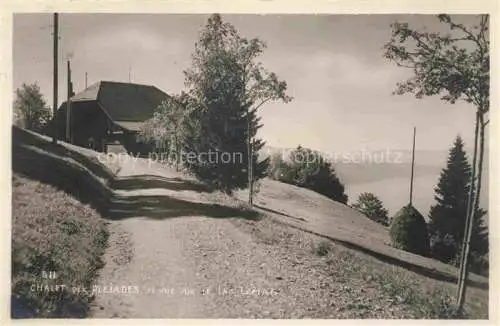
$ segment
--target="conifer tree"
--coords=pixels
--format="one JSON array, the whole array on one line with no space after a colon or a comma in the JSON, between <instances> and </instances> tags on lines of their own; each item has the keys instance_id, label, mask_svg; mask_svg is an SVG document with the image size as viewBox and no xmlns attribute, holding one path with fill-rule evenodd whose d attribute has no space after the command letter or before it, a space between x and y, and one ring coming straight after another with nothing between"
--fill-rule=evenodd
<instances>
[{"instance_id":1,"label":"conifer tree","mask_svg":"<svg viewBox=\"0 0 500 326\"><path fill-rule=\"evenodd\" d=\"M195 46L191 68L185 71L186 85L189 89L191 121L197 121L196 127L185 142L185 151L201 159L186 160L186 167L200 179L212 184L223 191L230 193L232 190L249 186L251 203L253 181L264 176L268 165L268 160L257 162L258 152L265 144L262 140L256 138L257 131L262 126L257 115L257 109L269 101L281 100L286 103L292 99L285 94L287 86L285 82L278 80L276 74L268 72L256 59L265 50L265 44L257 38L249 39L240 36L234 26L222 20L220 15L215 14L210 17Z\"/></svg>"},{"instance_id":2,"label":"conifer tree","mask_svg":"<svg viewBox=\"0 0 500 326\"><path fill-rule=\"evenodd\" d=\"M466 218L467 202L469 192L471 168L464 149L464 143L461 137L457 136L452 148L450 149L446 167L442 170L438 184L435 190L435 196L436 204L432 206L429 215L430 220L429 225L429 230L431 238L431 249L434 257L447 263L457 264L460 252L460 246L464 237L464 226ZM486 229L482 224L482 218L486 213L483 209L478 209L474 222L472 232L471 248L472 256L477 259L488 251L488 242Z\"/></svg>"},{"instance_id":3,"label":"conifer tree","mask_svg":"<svg viewBox=\"0 0 500 326\"><path fill-rule=\"evenodd\" d=\"M356 209L369 218L388 227L389 223L388 212L384 207L382 201L376 196L372 193L364 192L359 195L357 202L351 206Z\"/></svg>"}]
</instances>

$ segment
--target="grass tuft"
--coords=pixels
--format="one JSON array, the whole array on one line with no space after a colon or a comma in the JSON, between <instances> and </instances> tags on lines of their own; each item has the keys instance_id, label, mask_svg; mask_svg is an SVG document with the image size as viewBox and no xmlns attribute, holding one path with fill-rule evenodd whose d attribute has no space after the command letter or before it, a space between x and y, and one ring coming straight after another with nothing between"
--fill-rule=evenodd
<instances>
[{"instance_id":1,"label":"grass tuft","mask_svg":"<svg viewBox=\"0 0 500 326\"><path fill-rule=\"evenodd\" d=\"M316 245L313 244L313 250L312 248L313 253L319 256L325 256L331 251L332 247L329 241L325 241L325 240L320 242Z\"/></svg>"}]
</instances>

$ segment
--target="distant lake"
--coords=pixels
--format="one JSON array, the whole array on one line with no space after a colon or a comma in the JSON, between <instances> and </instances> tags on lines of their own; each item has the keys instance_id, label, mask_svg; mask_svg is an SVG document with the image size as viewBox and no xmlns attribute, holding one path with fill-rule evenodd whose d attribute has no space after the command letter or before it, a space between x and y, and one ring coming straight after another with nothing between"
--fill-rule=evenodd
<instances>
[{"instance_id":1,"label":"distant lake","mask_svg":"<svg viewBox=\"0 0 500 326\"><path fill-rule=\"evenodd\" d=\"M363 183L346 184L346 192L349 198L349 203L354 203L357 199L360 193L365 192L371 192L381 199L386 209L388 209L390 216L393 216L398 210L409 202L409 178L396 177L394 178L387 178L382 180ZM427 216L431 205L434 204L434 188L437 183L438 176L422 176L414 178L413 201L413 205L425 216Z\"/></svg>"},{"instance_id":2,"label":"distant lake","mask_svg":"<svg viewBox=\"0 0 500 326\"><path fill-rule=\"evenodd\" d=\"M375 180L371 180L364 182L357 177L349 182L348 178L342 176L342 170L346 170L339 166L339 176L344 183L345 181L346 190L350 204L354 203L361 192L372 192L383 201L384 206L388 209L390 216L393 216L398 210L409 202L409 176L399 176L381 175ZM429 167L424 173L417 173L418 170L416 166L416 175L414 179L413 198L413 204L427 219L431 205L435 204L434 197L435 193L434 189L437 185L441 169L437 169L435 173L430 173L433 169ZM484 174L480 205L482 207L488 208L488 175L486 170ZM357 167L364 170L362 174L367 173L366 168ZM356 173L352 169L349 174ZM378 169L372 168L376 171Z\"/></svg>"}]
</instances>

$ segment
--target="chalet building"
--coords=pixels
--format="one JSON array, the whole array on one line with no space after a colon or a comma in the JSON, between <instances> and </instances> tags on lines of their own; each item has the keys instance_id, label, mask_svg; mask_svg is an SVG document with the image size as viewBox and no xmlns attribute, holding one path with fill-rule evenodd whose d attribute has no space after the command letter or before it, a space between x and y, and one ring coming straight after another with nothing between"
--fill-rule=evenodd
<instances>
[{"instance_id":1,"label":"chalet building","mask_svg":"<svg viewBox=\"0 0 500 326\"><path fill-rule=\"evenodd\" d=\"M83 147L92 148L98 151L105 152L110 144L120 144L128 152L149 152L149 146L137 140L137 135L143 123L152 117L159 104L170 96L154 86L118 82L100 81L72 97L70 102L71 134L71 143ZM59 139L66 140L66 113L67 105L65 101L58 110L57 118L58 134Z\"/></svg>"}]
</instances>

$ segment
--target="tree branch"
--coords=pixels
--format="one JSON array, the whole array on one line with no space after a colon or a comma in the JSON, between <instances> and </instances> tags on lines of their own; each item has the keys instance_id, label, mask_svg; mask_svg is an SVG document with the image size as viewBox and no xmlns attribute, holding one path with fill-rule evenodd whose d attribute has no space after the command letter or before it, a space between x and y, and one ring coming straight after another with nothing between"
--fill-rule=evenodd
<instances>
[{"instance_id":1,"label":"tree branch","mask_svg":"<svg viewBox=\"0 0 500 326\"><path fill-rule=\"evenodd\" d=\"M398 62L396 62L396 64L397 66L407 68L414 69L418 66L416 64L412 65L408 65Z\"/></svg>"},{"instance_id":2,"label":"tree branch","mask_svg":"<svg viewBox=\"0 0 500 326\"><path fill-rule=\"evenodd\" d=\"M254 110L256 110L262 106L264 104L272 99L272 97L269 97L265 99L259 104L255 107L254 106Z\"/></svg>"},{"instance_id":3,"label":"tree branch","mask_svg":"<svg viewBox=\"0 0 500 326\"><path fill-rule=\"evenodd\" d=\"M456 28L462 31L467 35L469 36L469 40L477 41L476 36L470 32L466 27L461 24L454 23L451 19L448 22L452 28Z\"/></svg>"},{"instance_id":4,"label":"tree branch","mask_svg":"<svg viewBox=\"0 0 500 326\"><path fill-rule=\"evenodd\" d=\"M433 95L443 89L450 93L443 97L444 100L451 101L462 99L480 108L484 107L483 103L487 101L487 94L485 94L484 69L488 58L487 54L488 48L487 33L488 15L481 16L480 29L476 36L472 30L461 24L453 22L449 16L444 15L444 18L440 17L441 21L448 24L451 29L459 29L465 36L454 35L442 36L436 33L420 32L409 29L407 24L396 24L391 41L386 46L386 57L391 60L398 66L414 70L416 78L404 92L411 92L423 95ZM476 49L471 53L462 48L458 48L455 44L461 41L471 41L476 45ZM415 50L409 51L403 46L397 44L405 44L408 48L415 41ZM440 67L443 71L434 71L435 67ZM478 62L480 67L475 67Z\"/></svg>"}]
</instances>

